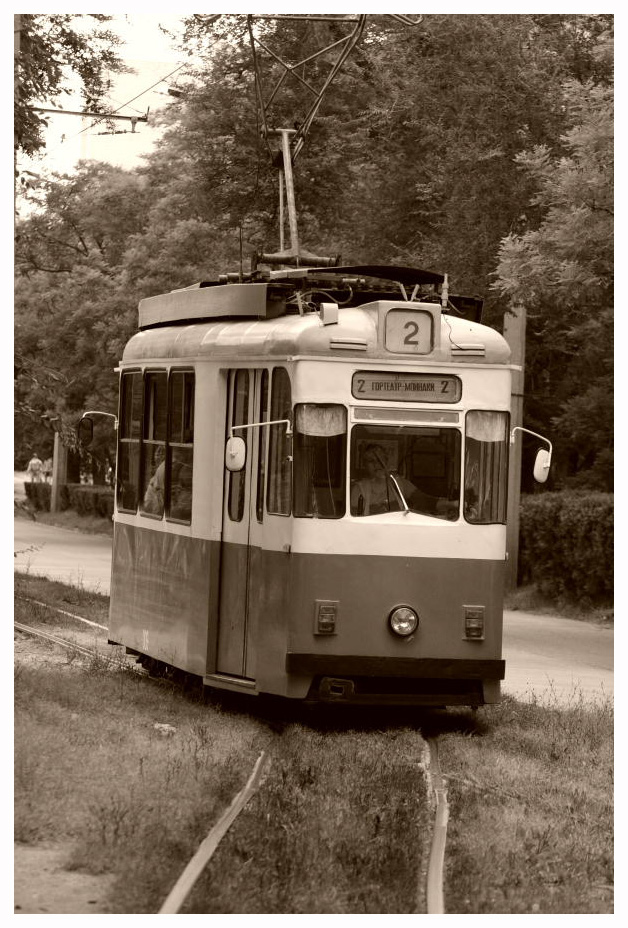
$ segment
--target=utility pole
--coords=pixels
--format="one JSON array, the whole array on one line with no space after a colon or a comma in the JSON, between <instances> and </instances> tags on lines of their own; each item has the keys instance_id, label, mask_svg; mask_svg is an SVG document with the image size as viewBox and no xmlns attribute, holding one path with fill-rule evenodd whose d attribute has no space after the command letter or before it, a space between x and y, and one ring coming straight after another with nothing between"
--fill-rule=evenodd
<instances>
[{"instance_id":1,"label":"utility pole","mask_svg":"<svg viewBox=\"0 0 628 928\"><path fill-rule=\"evenodd\" d=\"M526 310L524 304L516 303L507 310L504 319L503 334L511 349L511 363L519 369L512 370L511 404L511 429L517 426L522 427L523 412L526 328ZM508 517L507 526L507 542L506 589L510 591L516 589L517 583L519 544L521 477L522 450L520 441L516 441L510 448L510 459L507 506Z\"/></svg>"},{"instance_id":2,"label":"utility pole","mask_svg":"<svg viewBox=\"0 0 628 928\"><path fill-rule=\"evenodd\" d=\"M21 47L21 14L14 14L14 100L16 107L19 101L19 76L18 72ZM18 147L17 120L14 129L14 210L15 210L17 191L17 151Z\"/></svg>"},{"instance_id":3,"label":"utility pole","mask_svg":"<svg viewBox=\"0 0 628 928\"><path fill-rule=\"evenodd\" d=\"M50 512L57 512L61 510L61 492L62 488L67 482L67 447L63 444L60 433L55 430L54 439L53 466L50 506Z\"/></svg>"}]
</instances>

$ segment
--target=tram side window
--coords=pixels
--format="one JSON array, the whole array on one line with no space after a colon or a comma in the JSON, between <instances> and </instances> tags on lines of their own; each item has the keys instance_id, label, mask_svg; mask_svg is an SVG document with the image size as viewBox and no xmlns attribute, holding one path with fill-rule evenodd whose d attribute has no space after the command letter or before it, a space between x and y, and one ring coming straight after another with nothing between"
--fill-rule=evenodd
<instances>
[{"instance_id":1,"label":"tram side window","mask_svg":"<svg viewBox=\"0 0 628 928\"><path fill-rule=\"evenodd\" d=\"M329 518L340 518L344 515L346 506L345 493L346 477L347 414L345 406L326 404L298 404L295 409L294 505L294 515L298 517Z\"/></svg>"},{"instance_id":2,"label":"tram side window","mask_svg":"<svg viewBox=\"0 0 628 928\"><path fill-rule=\"evenodd\" d=\"M508 414L504 412L478 411L470 411L466 417L464 496L464 516L468 522L485 524L506 522L508 443Z\"/></svg>"},{"instance_id":3,"label":"tram side window","mask_svg":"<svg viewBox=\"0 0 628 928\"><path fill-rule=\"evenodd\" d=\"M140 506L142 513L159 517L163 516L165 507L166 475L167 402L168 398L167 383L167 372L147 372L145 379L142 479L141 485L142 499Z\"/></svg>"},{"instance_id":4,"label":"tram side window","mask_svg":"<svg viewBox=\"0 0 628 928\"><path fill-rule=\"evenodd\" d=\"M256 515L257 521L261 523L263 519L264 489L265 483L266 450L268 427L262 427L257 429L258 455L258 465L256 495ZM262 374L260 397L260 408L259 421L263 422L268 420L268 394L269 372L265 369Z\"/></svg>"},{"instance_id":5,"label":"tram side window","mask_svg":"<svg viewBox=\"0 0 628 928\"><path fill-rule=\"evenodd\" d=\"M248 423L249 393L249 372L243 369L235 370L233 385L233 401L231 425L240 425ZM244 513L246 469L241 471L229 473L228 509L229 516L232 521L241 521ZM236 435L243 438L248 450L250 429L240 429L235 432Z\"/></svg>"},{"instance_id":6,"label":"tram side window","mask_svg":"<svg viewBox=\"0 0 628 928\"><path fill-rule=\"evenodd\" d=\"M140 445L142 430L143 392L143 377L141 371L122 373L120 395L119 435L117 466L116 498L118 510L133 512L137 511L140 464Z\"/></svg>"},{"instance_id":7,"label":"tram side window","mask_svg":"<svg viewBox=\"0 0 628 928\"><path fill-rule=\"evenodd\" d=\"M167 473L169 474L169 486L167 514L170 519L189 523L191 519L193 463L194 391L194 372L175 371L170 374L170 426Z\"/></svg>"},{"instance_id":8,"label":"tram side window","mask_svg":"<svg viewBox=\"0 0 628 928\"><path fill-rule=\"evenodd\" d=\"M267 491L267 511L272 514L289 515L291 510L291 438L287 436L285 424L269 426L269 467ZM287 419L291 421L291 386L288 372L283 368L275 368L272 376L270 420Z\"/></svg>"}]
</instances>

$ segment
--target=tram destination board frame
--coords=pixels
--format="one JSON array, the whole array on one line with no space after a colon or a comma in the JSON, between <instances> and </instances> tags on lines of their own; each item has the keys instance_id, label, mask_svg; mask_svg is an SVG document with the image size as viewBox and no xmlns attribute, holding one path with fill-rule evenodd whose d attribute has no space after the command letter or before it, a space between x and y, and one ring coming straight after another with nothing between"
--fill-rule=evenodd
<instances>
[{"instance_id":1,"label":"tram destination board frame","mask_svg":"<svg viewBox=\"0 0 628 928\"><path fill-rule=\"evenodd\" d=\"M357 399L370 401L374 399L394 401L436 403L459 403L462 396L462 382L458 376L446 374L428 374L397 372L357 371L352 378L352 396Z\"/></svg>"}]
</instances>

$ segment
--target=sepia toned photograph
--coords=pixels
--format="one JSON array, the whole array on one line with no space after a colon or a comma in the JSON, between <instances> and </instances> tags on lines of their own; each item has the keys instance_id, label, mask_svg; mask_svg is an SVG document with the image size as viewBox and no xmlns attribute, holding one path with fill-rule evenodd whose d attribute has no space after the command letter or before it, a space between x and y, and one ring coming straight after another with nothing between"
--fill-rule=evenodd
<instances>
[{"instance_id":1,"label":"sepia toned photograph","mask_svg":"<svg viewBox=\"0 0 628 928\"><path fill-rule=\"evenodd\" d=\"M14 13L14 915L396 916L400 915L607 916L614 914L614 14L581 12L319 13L294 9L276 13Z\"/></svg>"}]
</instances>

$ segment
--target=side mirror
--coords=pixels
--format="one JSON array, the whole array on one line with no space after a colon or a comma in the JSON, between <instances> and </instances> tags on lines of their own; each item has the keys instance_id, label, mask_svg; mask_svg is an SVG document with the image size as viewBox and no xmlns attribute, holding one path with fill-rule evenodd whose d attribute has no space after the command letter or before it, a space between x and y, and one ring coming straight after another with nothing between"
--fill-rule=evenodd
<instances>
[{"instance_id":1,"label":"side mirror","mask_svg":"<svg viewBox=\"0 0 628 928\"><path fill-rule=\"evenodd\" d=\"M545 483L548 478L551 458L551 452L545 449L540 449L537 453L533 471L534 479L539 483Z\"/></svg>"},{"instance_id":2,"label":"side mirror","mask_svg":"<svg viewBox=\"0 0 628 928\"><path fill-rule=\"evenodd\" d=\"M88 417L82 417L77 428L78 440L81 447L88 447L93 440L93 420Z\"/></svg>"},{"instance_id":3,"label":"side mirror","mask_svg":"<svg viewBox=\"0 0 628 928\"><path fill-rule=\"evenodd\" d=\"M234 436L227 440L225 456L225 465L228 470L232 472L239 472L244 468L246 460L246 445L244 439L238 436Z\"/></svg>"}]
</instances>

